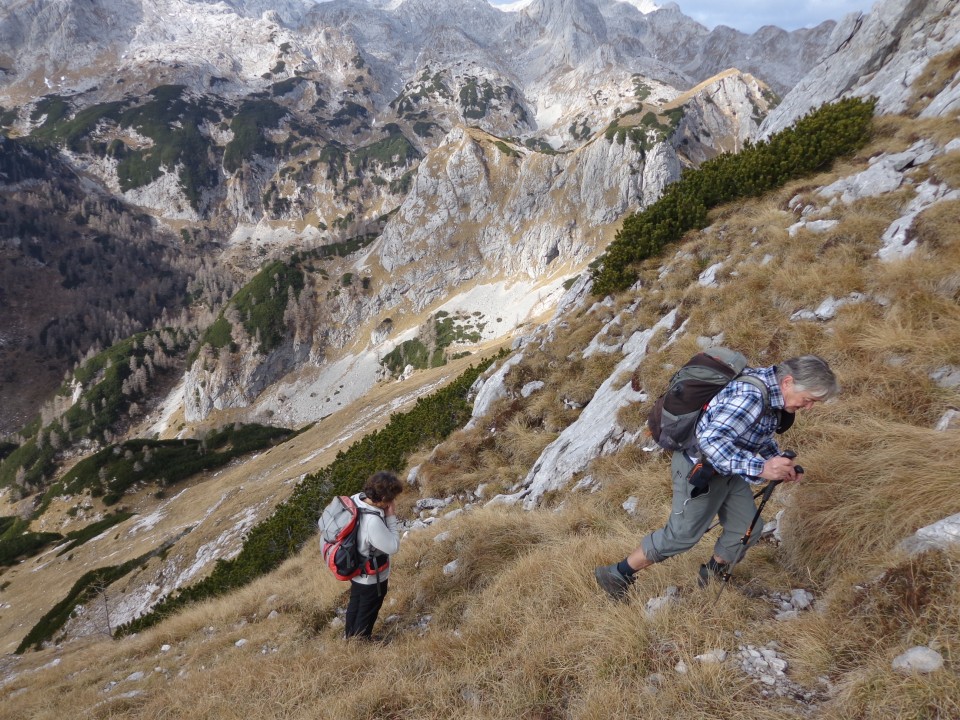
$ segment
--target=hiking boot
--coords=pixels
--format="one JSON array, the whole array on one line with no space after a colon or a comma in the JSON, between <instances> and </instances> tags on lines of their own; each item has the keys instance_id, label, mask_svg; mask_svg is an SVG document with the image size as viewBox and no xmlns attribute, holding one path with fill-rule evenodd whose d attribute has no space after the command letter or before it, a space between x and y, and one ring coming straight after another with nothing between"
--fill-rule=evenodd
<instances>
[{"instance_id":1,"label":"hiking boot","mask_svg":"<svg viewBox=\"0 0 960 720\"><path fill-rule=\"evenodd\" d=\"M715 580L722 581L727 565L722 563L718 563L712 556L707 563L700 565L698 583L701 588L707 587L711 580Z\"/></svg>"},{"instance_id":2,"label":"hiking boot","mask_svg":"<svg viewBox=\"0 0 960 720\"><path fill-rule=\"evenodd\" d=\"M625 577L617 568L617 564L595 567L595 577L600 587L613 599L619 601L624 601L629 588L634 579Z\"/></svg>"}]
</instances>

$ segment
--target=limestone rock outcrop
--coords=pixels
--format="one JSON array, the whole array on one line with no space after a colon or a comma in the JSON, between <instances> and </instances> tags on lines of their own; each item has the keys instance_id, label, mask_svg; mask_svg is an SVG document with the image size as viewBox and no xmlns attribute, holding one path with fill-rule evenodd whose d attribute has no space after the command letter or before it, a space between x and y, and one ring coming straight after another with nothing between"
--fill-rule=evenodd
<instances>
[{"instance_id":1,"label":"limestone rock outcrop","mask_svg":"<svg viewBox=\"0 0 960 720\"><path fill-rule=\"evenodd\" d=\"M827 53L791 91L762 124L759 136L767 137L787 127L812 109L849 94L858 97L877 97L877 113L896 113L905 111L916 100L912 84L924 70L929 60L960 45L960 6L950 0L884 0L877 3L869 14L852 13L837 25L830 38ZM954 76L928 103L924 116L941 115L960 106L960 96Z\"/></svg>"}]
</instances>

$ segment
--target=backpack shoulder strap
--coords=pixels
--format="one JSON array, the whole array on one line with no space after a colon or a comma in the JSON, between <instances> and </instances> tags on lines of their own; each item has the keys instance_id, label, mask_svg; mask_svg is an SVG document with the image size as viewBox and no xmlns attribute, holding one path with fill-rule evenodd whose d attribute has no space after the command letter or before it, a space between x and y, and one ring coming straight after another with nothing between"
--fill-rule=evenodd
<instances>
[{"instance_id":1,"label":"backpack shoulder strap","mask_svg":"<svg viewBox=\"0 0 960 720\"><path fill-rule=\"evenodd\" d=\"M762 395L764 404L765 407L769 405L769 389L763 381L758 377L747 375L739 375L734 379L737 381L741 381L749 384L759 389Z\"/></svg>"}]
</instances>

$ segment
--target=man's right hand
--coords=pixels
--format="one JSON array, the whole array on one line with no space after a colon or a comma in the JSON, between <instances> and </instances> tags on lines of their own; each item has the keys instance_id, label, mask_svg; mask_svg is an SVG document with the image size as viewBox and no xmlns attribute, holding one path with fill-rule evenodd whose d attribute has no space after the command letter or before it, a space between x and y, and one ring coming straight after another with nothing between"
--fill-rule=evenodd
<instances>
[{"instance_id":1,"label":"man's right hand","mask_svg":"<svg viewBox=\"0 0 960 720\"><path fill-rule=\"evenodd\" d=\"M799 475L795 472L793 458L786 457L781 455L773 457L765 461L763 471L760 475L761 478L770 481L795 481L799 479Z\"/></svg>"}]
</instances>

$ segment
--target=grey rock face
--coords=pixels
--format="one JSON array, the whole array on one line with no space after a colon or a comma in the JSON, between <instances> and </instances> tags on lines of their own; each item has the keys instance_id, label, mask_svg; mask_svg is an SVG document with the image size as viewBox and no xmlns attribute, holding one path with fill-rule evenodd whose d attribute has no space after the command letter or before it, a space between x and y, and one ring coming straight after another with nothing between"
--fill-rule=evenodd
<instances>
[{"instance_id":1,"label":"grey rock face","mask_svg":"<svg viewBox=\"0 0 960 720\"><path fill-rule=\"evenodd\" d=\"M882 0L866 15L855 13L847 16L834 30L829 41L827 54L788 94L782 103L762 124L759 136L767 137L789 126L808 111L846 95L878 98L877 113L896 113L905 110L911 97L911 85L930 58L960 44L960 6L950 0ZM940 96L934 99L924 114L934 116L956 106L958 93L954 83L950 83Z\"/></svg>"},{"instance_id":2,"label":"grey rock face","mask_svg":"<svg viewBox=\"0 0 960 720\"><path fill-rule=\"evenodd\" d=\"M644 165L639 154L631 147L599 139L569 156L548 156L517 148L514 154L506 154L495 139L473 130L456 129L448 135L442 147L424 162L411 190L394 219L385 228L378 250L378 261L390 275L390 287L380 291L385 306L402 293L417 311L442 298L451 289L477 277L516 276L539 278L551 271L554 262L578 266L597 250L595 228L608 224L638 203ZM664 167L679 167L668 148L657 156ZM677 178L672 170L660 170L661 183Z\"/></svg>"},{"instance_id":3,"label":"grey rock face","mask_svg":"<svg viewBox=\"0 0 960 720\"><path fill-rule=\"evenodd\" d=\"M185 374L184 412L188 422L200 421L215 410L248 406L268 385L305 362L309 354L309 347L304 345L295 347L291 341L263 356L254 351L245 353L239 357L224 354L208 364L200 357Z\"/></svg>"},{"instance_id":4,"label":"grey rock face","mask_svg":"<svg viewBox=\"0 0 960 720\"><path fill-rule=\"evenodd\" d=\"M697 161L724 149L734 149L755 124L754 114L766 108L762 87L751 77L730 72L690 96L691 116L677 131L687 141L703 130L706 137L693 143L672 139L656 144L648 155L633 141L619 142L601 135L574 152L554 155L531 151L520 145L506 142L475 128L456 127L422 162L409 193L364 261L368 269L379 264L384 279L372 296L341 294L329 302L329 314L340 322L325 325L324 336L313 340L312 355L321 357L325 348L342 349L354 341L357 328L372 326L372 335L385 343L389 338L380 330L387 315L397 311L421 313L442 303L472 282L519 279L540 282L580 269L603 248L607 237L597 228L609 228L626 213L656 200L667 185L677 179L684 164L675 145L690 153L696 148ZM286 356L268 359L252 356L239 363L243 370L228 371L218 358L211 370L192 369L187 378L188 417L200 419L213 409L246 406L269 384L293 368ZM237 360L225 359L227 365L237 365ZM710 140L727 146L710 147Z\"/></svg>"},{"instance_id":5,"label":"grey rock face","mask_svg":"<svg viewBox=\"0 0 960 720\"><path fill-rule=\"evenodd\" d=\"M768 88L751 75L729 70L701 89L686 103L684 117L671 141L678 150L691 164L696 165L716 155L718 151L738 152L749 138L755 135L773 100Z\"/></svg>"}]
</instances>

